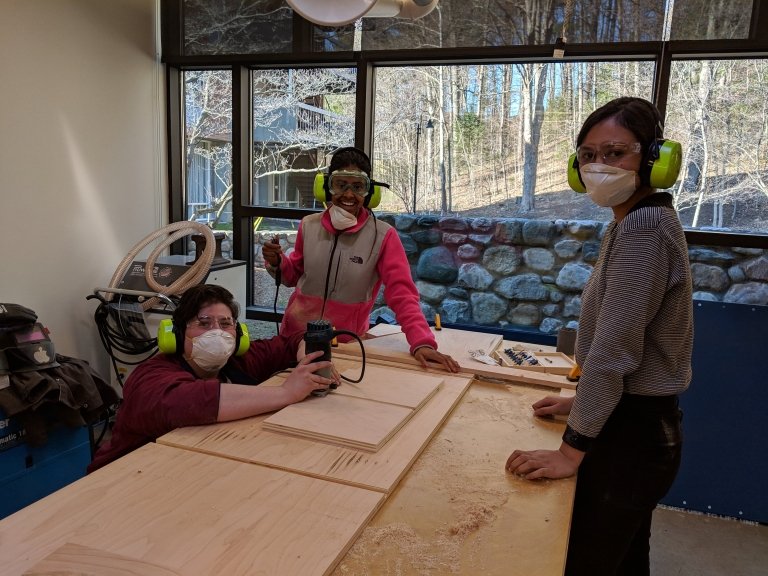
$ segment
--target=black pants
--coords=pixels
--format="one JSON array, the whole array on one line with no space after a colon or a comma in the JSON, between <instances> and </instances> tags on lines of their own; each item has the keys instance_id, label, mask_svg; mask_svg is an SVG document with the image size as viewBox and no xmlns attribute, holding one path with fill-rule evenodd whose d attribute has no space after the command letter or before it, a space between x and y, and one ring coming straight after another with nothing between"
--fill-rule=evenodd
<instances>
[{"instance_id":1,"label":"black pants","mask_svg":"<svg viewBox=\"0 0 768 576\"><path fill-rule=\"evenodd\" d=\"M675 479L680 462L682 440L681 419L677 396L656 397L625 394L579 466L565 576L649 576L649 545L652 513L658 502L667 492Z\"/></svg>"}]
</instances>

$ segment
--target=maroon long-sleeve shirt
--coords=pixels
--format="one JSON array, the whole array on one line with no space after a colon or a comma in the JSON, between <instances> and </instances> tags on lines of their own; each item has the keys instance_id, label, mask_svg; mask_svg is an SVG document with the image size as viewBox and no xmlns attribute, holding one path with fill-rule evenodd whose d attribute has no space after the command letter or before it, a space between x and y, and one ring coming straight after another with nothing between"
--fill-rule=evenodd
<instances>
[{"instance_id":1,"label":"maroon long-sleeve shirt","mask_svg":"<svg viewBox=\"0 0 768 576\"><path fill-rule=\"evenodd\" d=\"M142 363L129 375L123 390L123 401L119 409L110 440L98 449L88 469L89 473L179 427L216 423L219 407L220 382L227 381L243 384L258 384L269 378L274 373L294 365L300 336L288 337L278 336L271 339L253 341L245 355L231 358L227 365L219 372L220 379L198 379L180 355L158 355Z\"/></svg>"}]
</instances>

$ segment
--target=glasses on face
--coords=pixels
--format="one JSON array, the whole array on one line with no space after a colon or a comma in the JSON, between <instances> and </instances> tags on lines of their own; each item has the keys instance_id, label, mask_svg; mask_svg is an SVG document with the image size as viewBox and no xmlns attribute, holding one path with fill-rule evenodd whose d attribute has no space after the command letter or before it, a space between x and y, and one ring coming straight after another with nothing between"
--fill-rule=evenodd
<instances>
[{"instance_id":1,"label":"glasses on face","mask_svg":"<svg viewBox=\"0 0 768 576\"><path fill-rule=\"evenodd\" d=\"M584 165L597 162L600 160L604 163L610 165L616 165L622 162L626 157L639 153L642 147L638 141L630 144L618 142L607 142L602 144L597 148L586 146L580 146L577 150L577 159L580 165Z\"/></svg>"},{"instance_id":2,"label":"glasses on face","mask_svg":"<svg viewBox=\"0 0 768 576\"><path fill-rule=\"evenodd\" d=\"M204 330L209 330L217 327L222 330L227 330L235 327L235 322L233 318L229 317L220 317L216 318L207 316L198 316L197 318L188 322L188 326L198 327Z\"/></svg>"},{"instance_id":3,"label":"glasses on face","mask_svg":"<svg viewBox=\"0 0 768 576\"><path fill-rule=\"evenodd\" d=\"M370 180L366 174L362 172L353 172L335 171L330 175L329 184L329 189L333 195L344 194L348 189L356 195L361 196L365 196L368 192L370 188Z\"/></svg>"}]
</instances>

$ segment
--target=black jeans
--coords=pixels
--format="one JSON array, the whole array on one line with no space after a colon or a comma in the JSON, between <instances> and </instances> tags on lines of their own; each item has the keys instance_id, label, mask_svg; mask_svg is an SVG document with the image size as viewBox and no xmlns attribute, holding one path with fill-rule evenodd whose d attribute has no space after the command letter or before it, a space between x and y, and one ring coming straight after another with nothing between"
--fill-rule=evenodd
<instances>
[{"instance_id":1,"label":"black jeans","mask_svg":"<svg viewBox=\"0 0 768 576\"><path fill-rule=\"evenodd\" d=\"M652 513L658 502L669 490L679 469L682 441L681 418L677 396L654 397L624 394L579 467L565 572L566 576L649 576L649 545Z\"/></svg>"}]
</instances>

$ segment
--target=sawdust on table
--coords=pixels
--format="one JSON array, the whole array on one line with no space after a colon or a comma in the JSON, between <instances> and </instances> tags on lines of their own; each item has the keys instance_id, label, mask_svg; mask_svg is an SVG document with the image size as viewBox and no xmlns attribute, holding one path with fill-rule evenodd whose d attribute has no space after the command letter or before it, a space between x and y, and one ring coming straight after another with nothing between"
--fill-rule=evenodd
<instances>
[{"instance_id":1,"label":"sawdust on table","mask_svg":"<svg viewBox=\"0 0 768 576\"><path fill-rule=\"evenodd\" d=\"M434 488L442 500L450 503L451 517L432 533L423 534L407 523L392 523L382 526L367 526L335 571L337 576L391 576L445 574L457 574L473 565L480 574L484 560L479 552L483 539L483 529L492 526L499 510L516 490L504 470L505 459L514 447L504 445L503 438L488 446L488 435L481 432L483 426L501 421L509 425L509 434L523 427L534 426L530 404L549 393L531 389L523 398L469 398L455 414L451 424L467 431L456 438L436 437L413 467L411 473L435 479ZM463 464L460 470L455 465L459 456Z\"/></svg>"}]
</instances>

